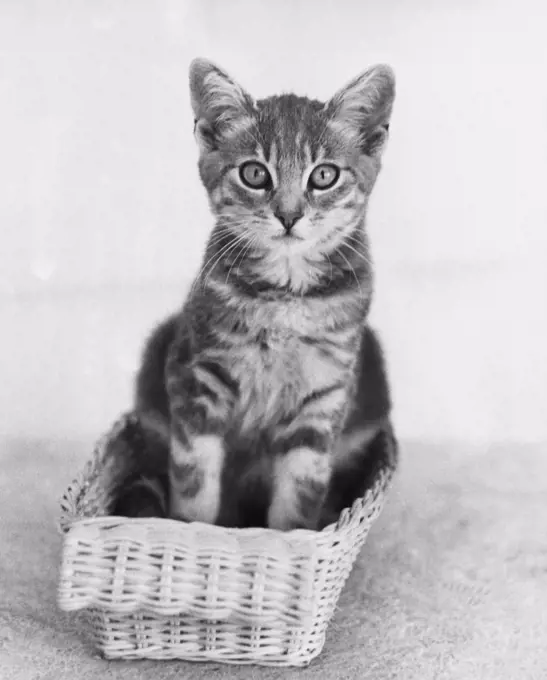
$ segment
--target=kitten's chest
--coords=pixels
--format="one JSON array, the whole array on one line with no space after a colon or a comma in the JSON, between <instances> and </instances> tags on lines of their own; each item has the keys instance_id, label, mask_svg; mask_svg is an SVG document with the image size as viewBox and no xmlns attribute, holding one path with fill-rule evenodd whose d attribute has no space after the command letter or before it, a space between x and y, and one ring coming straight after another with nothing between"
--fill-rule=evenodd
<instances>
[{"instance_id":1,"label":"kitten's chest","mask_svg":"<svg viewBox=\"0 0 547 680\"><path fill-rule=\"evenodd\" d=\"M274 423L294 413L308 394L326 387L347 377L348 367L337 360L336 353L330 354L321 340L321 328L317 320L312 318L303 311L295 312L289 309L276 314L273 309L268 319L260 318L251 326L247 341L233 357L235 370L240 386L240 398L237 410L244 429L251 428L258 423ZM313 343L308 342L310 338L314 339Z\"/></svg>"},{"instance_id":2,"label":"kitten's chest","mask_svg":"<svg viewBox=\"0 0 547 680\"><path fill-rule=\"evenodd\" d=\"M275 394L283 395L288 399L292 391L299 393L306 390L307 386L312 382L312 374L304 363L305 355L302 342L296 333L276 328L260 329L257 333L249 336L248 346L241 352L238 370L240 379L246 393L264 398L264 395Z\"/></svg>"}]
</instances>

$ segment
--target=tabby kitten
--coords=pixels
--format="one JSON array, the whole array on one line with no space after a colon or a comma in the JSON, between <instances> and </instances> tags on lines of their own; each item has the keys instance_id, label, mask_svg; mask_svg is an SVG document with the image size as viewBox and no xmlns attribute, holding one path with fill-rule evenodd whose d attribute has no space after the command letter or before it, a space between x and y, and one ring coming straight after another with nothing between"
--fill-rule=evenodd
<instances>
[{"instance_id":1,"label":"tabby kitten","mask_svg":"<svg viewBox=\"0 0 547 680\"><path fill-rule=\"evenodd\" d=\"M287 93L256 101L225 72L207 60L197 59L190 66L190 86L197 142L200 150L199 171L215 219L202 266L180 314L162 323L149 342L137 383L137 409L154 414L169 433L168 478L168 515L174 518L233 526L257 525L282 530L319 527L325 514L325 500L339 471L355 465L352 456L389 425L389 397L379 344L366 323L374 286L365 223L367 203L380 168L394 97L394 77L390 67L375 66L353 80L326 103Z\"/></svg>"}]
</instances>

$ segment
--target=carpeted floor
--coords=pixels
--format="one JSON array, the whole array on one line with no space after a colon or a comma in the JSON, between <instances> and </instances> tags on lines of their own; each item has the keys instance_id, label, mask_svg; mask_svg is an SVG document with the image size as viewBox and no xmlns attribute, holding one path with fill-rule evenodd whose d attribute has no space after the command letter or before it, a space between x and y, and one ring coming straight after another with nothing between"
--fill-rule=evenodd
<instances>
[{"instance_id":1,"label":"carpeted floor","mask_svg":"<svg viewBox=\"0 0 547 680\"><path fill-rule=\"evenodd\" d=\"M308 669L295 670L189 664L181 662L105 662L91 648L88 632L79 616L61 614L56 608L56 582L61 538L55 532L56 500L87 454L84 443L3 441L0 448L0 679L5 680L72 680L208 678L283 678L405 680L544 680L547 676L547 446L500 446L484 448L410 443L402 446L402 466L385 511L373 529L342 596L323 653Z\"/></svg>"}]
</instances>

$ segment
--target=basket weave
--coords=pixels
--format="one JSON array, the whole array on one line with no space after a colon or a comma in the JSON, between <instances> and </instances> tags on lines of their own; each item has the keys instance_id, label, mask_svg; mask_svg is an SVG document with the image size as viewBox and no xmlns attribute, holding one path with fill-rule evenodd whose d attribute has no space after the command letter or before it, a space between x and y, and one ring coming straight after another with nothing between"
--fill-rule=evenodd
<instances>
[{"instance_id":1,"label":"basket weave","mask_svg":"<svg viewBox=\"0 0 547 680\"><path fill-rule=\"evenodd\" d=\"M106 658L176 659L276 666L305 666L322 651L329 622L342 589L371 526L378 515L395 466L395 441L385 433L386 461L379 467L371 489L341 514L337 522L320 531L297 530L286 533L268 529L229 529L201 523L185 523L172 520L105 516L112 490L95 483L109 463L106 454L115 438L128 425L128 416L124 416L98 444L92 459L62 497L60 525L64 536L57 604L65 611L89 610L97 646Z\"/></svg>"}]
</instances>

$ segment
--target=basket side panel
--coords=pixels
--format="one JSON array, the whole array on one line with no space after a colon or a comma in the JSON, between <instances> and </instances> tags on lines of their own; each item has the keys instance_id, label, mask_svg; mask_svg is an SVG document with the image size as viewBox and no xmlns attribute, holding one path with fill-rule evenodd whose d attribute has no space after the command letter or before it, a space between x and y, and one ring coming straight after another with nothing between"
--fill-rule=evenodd
<instances>
[{"instance_id":1,"label":"basket side panel","mask_svg":"<svg viewBox=\"0 0 547 680\"><path fill-rule=\"evenodd\" d=\"M110 519L81 521L73 524L64 536L63 553L58 595L59 606L67 612L95 606L122 615L142 610L162 616L184 614L205 620L229 620L254 625L265 625L281 620L306 626L313 616L318 585L315 578L317 545L315 540L290 541L276 532L256 532L252 534L231 534L216 527L159 520L114 521Z\"/></svg>"},{"instance_id":2,"label":"basket side panel","mask_svg":"<svg viewBox=\"0 0 547 680\"><path fill-rule=\"evenodd\" d=\"M385 493L391 481L391 472L381 476L375 488L364 498L355 503L351 510L343 514L333 532L324 532L318 551L315 576L316 592L320 593L314 614L316 621L325 631L335 611L339 597L372 526L383 508Z\"/></svg>"},{"instance_id":3,"label":"basket side panel","mask_svg":"<svg viewBox=\"0 0 547 680\"><path fill-rule=\"evenodd\" d=\"M104 656L111 659L177 659L191 661L212 661L239 664L252 664L268 666L306 666L320 653L324 644L324 633L316 627L306 630L281 624L268 626L242 626L234 623L205 621L191 617L160 617L143 613L124 615L113 614L98 609L93 612L91 621L97 646Z\"/></svg>"}]
</instances>

